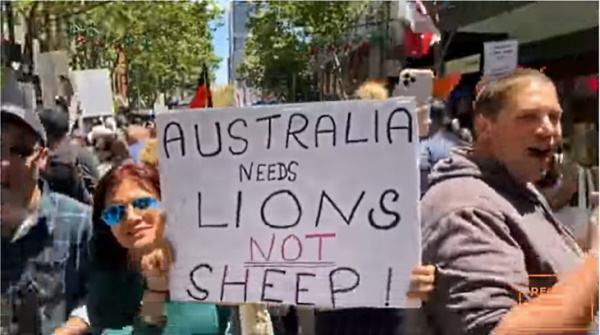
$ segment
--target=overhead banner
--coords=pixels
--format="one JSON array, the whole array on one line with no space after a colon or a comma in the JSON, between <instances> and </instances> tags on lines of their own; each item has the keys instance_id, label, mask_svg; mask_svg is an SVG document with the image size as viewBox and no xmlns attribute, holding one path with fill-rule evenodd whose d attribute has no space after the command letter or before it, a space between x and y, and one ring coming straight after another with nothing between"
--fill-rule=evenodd
<instances>
[{"instance_id":1,"label":"overhead banner","mask_svg":"<svg viewBox=\"0 0 600 335\"><path fill-rule=\"evenodd\" d=\"M157 115L163 205L167 214L167 235L175 250L176 260L170 276L171 299L181 301L242 303L259 301L305 306L342 307L403 307L416 305L405 298L412 268L420 263L419 185L417 157L419 146L414 99L391 99L379 101L351 101L180 111Z\"/></svg>"}]
</instances>

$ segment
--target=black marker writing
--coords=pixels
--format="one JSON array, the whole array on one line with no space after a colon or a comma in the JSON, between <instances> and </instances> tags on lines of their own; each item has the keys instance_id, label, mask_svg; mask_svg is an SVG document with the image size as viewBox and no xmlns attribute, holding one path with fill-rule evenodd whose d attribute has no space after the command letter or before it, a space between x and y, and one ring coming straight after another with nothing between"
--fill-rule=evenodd
<instances>
[{"instance_id":1,"label":"black marker writing","mask_svg":"<svg viewBox=\"0 0 600 335\"><path fill-rule=\"evenodd\" d=\"M169 146L168 144L172 142L179 142L180 146L180 152L182 157L185 157L185 140L182 128L181 127L178 122L173 121L168 123L165 127L163 139L163 146L167 158L170 158ZM170 132L169 132L172 127L177 131L176 137L169 137Z\"/></svg>"}]
</instances>

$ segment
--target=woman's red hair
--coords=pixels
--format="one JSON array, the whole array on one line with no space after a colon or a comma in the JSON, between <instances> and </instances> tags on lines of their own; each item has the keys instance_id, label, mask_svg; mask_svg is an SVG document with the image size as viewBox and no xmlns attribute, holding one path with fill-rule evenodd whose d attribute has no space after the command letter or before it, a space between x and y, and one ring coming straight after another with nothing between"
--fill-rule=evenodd
<instances>
[{"instance_id":1,"label":"woman's red hair","mask_svg":"<svg viewBox=\"0 0 600 335\"><path fill-rule=\"evenodd\" d=\"M93 239L92 246L95 260L97 265L104 268L120 268L126 265L127 259L127 250L120 246L111 232L110 227L103 222L102 217L102 213L106 206L106 202L107 198L112 192L123 180L130 179L137 181L142 185L152 189L148 191L154 191L159 199L161 194L159 172L155 167L141 163L136 163L130 160L128 160L114 167L105 175L99 181L94 194L92 218L93 230Z\"/></svg>"},{"instance_id":2,"label":"woman's red hair","mask_svg":"<svg viewBox=\"0 0 600 335\"><path fill-rule=\"evenodd\" d=\"M104 210L104 203L106 198L115 187L124 180L129 178L135 180L143 185L151 187L153 192L154 190L160 198L160 193L161 193L159 172L155 167L141 163L136 163L131 160L127 160L111 169L98 183L94 195L94 208L97 204L102 206L101 210Z\"/></svg>"}]
</instances>

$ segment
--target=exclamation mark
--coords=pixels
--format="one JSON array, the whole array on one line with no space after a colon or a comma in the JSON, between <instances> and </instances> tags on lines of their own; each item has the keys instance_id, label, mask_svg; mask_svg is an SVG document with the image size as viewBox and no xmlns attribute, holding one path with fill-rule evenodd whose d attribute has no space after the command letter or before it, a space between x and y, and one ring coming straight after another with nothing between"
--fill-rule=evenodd
<instances>
[{"instance_id":1,"label":"exclamation mark","mask_svg":"<svg viewBox=\"0 0 600 335\"><path fill-rule=\"evenodd\" d=\"M386 293L385 304L384 304L387 308L389 305L390 294L391 288L392 270L392 269L390 266L388 269L387 283L386 288Z\"/></svg>"}]
</instances>

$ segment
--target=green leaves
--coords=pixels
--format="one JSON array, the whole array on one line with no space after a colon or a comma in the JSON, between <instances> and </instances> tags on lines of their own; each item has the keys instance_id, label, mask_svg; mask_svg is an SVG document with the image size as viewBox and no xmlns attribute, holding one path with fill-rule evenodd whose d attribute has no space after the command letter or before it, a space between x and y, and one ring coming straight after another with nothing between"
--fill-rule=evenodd
<instances>
[{"instance_id":1,"label":"green leaves","mask_svg":"<svg viewBox=\"0 0 600 335\"><path fill-rule=\"evenodd\" d=\"M313 82L311 64L311 57L315 55L317 50L323 52L331 45L341 47L346 41L345 36L349 28L353 26L356 20L369 3L368 1L276 1L271 2L256 2L254 6L254 14L249 23L250 33L246 42L244 63L240 65L239 71L252 86L261 88L268 93L285 96L292 101L302 87L308 87Z\"/></svg>"},{"instance_id":2,"label":"green leaves","mask_svg":"<svg viewBox=\"0 0 600 335\"><path fill-rule=\"evenodd\" d=\"M151 107L159 93L169 94L196 81L199 69L205 61L209 67L214 67L219 61L214 52L211 41L212 37L209 22L218 19L222 12L213 0L205 0L200 2L178 1L153 2L117 1L94 8L83 14L71 17L71 25L81 27L87 31L88 27L95 26L98 34L92 38L88 35L88 40L96 39L103 42L93 48L89 46L72 50L74 57L79 60L77 63L81 69L98 67L108 62L112 70L116 57L116 49L122 47L126 55L129 81L129 98L135 102L139 96L146 108Z\"/></svg>"}]
</instances>

